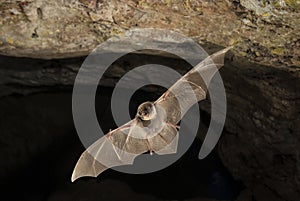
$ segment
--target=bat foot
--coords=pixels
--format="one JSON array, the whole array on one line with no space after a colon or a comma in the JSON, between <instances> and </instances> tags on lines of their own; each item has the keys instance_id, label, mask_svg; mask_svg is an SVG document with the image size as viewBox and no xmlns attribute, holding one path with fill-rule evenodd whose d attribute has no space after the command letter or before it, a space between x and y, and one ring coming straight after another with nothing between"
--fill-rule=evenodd
<instances>
[{"instance_id":1,"label":"bat foot","mask_svg":"<svg viewBox=\"0 0 300 201\"><path fill-rule=\"evenodd\" d=\"M179 128L181 127L176 124L170 123L171 122L166 122L167 124L171 126L177 130L181 129Z\"/></svg>"},{"instance_id":2,"label":"bat foot","mask_svg":"<svg viewBox=\"0 0 300 201\"><path fill-rule=\"evenodd\" d=\"M146 139L147 145L151 156L152 154L153 156L153 150L149 141L147 137Z\"/></svg>"}]
</instances>

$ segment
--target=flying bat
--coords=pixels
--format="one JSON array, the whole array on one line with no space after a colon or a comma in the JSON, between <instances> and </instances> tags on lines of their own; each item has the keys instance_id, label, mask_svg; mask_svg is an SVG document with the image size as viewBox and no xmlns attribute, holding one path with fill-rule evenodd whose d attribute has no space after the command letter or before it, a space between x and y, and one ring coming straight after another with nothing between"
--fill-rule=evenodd
<instances>
[{"instance_id":1,"label":"flying bat","mask_svg":"<svg viewBox=\"0 0 300 201\"><path fill-rule=\"evenodd\" d=\"M117 166L133 164L135 157L148 151L152 156L153 152L160 155L176 153L178 141L178 124L184 115L192 105L206 98L208 84L213 76L224 64L224 54L232 47L228 47L208 57L194 67L177 81L158 99L154 102L149 101L141 104L138 108L135 118L123 125L115 129L110 131L91 145L80 157L75 167L71 178L72 182L81 177L86 176L96 177L105 170L112 167Z\"/></svg>"}]
</instances>

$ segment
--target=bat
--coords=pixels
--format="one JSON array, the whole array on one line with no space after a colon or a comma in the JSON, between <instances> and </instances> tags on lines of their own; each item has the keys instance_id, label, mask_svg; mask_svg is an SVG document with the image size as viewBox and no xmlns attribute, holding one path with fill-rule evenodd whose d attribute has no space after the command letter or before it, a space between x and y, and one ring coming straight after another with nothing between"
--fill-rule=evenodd
<instances>
[{"instance_id":1,"label":"bat","mask_svg":"<svg viewBox=\"0 0 300 201\"><path fill-rule=\"evenodd\" d=\"M208 57L194 67L173 84L161 97L154 102L149 101L141 104L138 108L135 118L123 125L109 132L95 142L82 153L73 171L71 179L72 182L81 177L86 176L96 177L105 170L112 167L117 166L133 164L135 157L148 151L152 156L153 152L160 155L176 153L178 141L178 132L179 128L178 124L184 115L192 105L206 98L207 90L207 86L213 76L224 64L224 55L232 47L228 47Z\"/></svg>"}]
</instances>

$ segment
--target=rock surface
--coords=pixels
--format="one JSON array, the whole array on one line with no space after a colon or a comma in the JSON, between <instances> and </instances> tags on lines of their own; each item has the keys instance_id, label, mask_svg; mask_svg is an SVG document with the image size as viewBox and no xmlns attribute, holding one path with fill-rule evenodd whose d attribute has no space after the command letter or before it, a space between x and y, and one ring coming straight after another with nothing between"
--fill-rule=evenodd
<instances>
[{"instance_id":1,"label":"rock surface","mask_svg":"<svg viewBox=\"0 0 300 201\"><path fill-rule=\"evenodd\" d=\"M288 72L274 69L269 67L237 62L233 59L228 68L224 68L221 72L226 87L228 110L225 128L228 132L222 138L219 143L219 153L225 164L237 178L242 178L246 185L253 189L256 200L275 200L269 196L273 193L281 200L297 200L300 196L300 161L299 148L300 140L299 136L300 130L300 89L299 91L300 81L299 76ZM267 194L265 198L255 195ZM262 188L267 190L257 190Z\"/></svg>"},{"instance_id":2,"label":"rock surface","mask_svg":"<svg viewBox=\"0 0 300 201\"><path fill-rule=\"evenodd\" d=\"M196 40L200 43L209 42L223 46L236 45L237 54L245 56L254 61L266 64L279 65L283 63L289 66L299 64L300 46L299 0L278 0L261 1L255 0L249 1L245 0L189 1L167 1L133 0L127 1L119 0L108 2L103 1L69 0L57 0L53 1L33 0L12 1L7 0L0 3L1 16L0 25L0 53L5 55L41 58L62 58L86 55L100 43L110 37L121 33L134 27L143 28L165 28L178 31Z\"/></svg>"}]
</instances>

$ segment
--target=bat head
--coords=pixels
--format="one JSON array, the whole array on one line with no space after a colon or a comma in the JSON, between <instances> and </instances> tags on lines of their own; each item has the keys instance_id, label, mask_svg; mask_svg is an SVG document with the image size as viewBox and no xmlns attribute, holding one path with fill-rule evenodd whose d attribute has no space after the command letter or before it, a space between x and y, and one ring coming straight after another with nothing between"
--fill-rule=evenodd
<instances>
[{"instance_id":1,"label":"bat head","mask_svg":"<svg viewBox=\"0 0 300 201\"><path fill-rule=\"evenodd\" d=\"M144 121L150 120L154 118L156 114L156 110L154 104L155 103L150 102L146 102L144 103L143 103L138 107L137 114L136 116L142 120L146 120Z\"/></svg>"}]
</instances>

